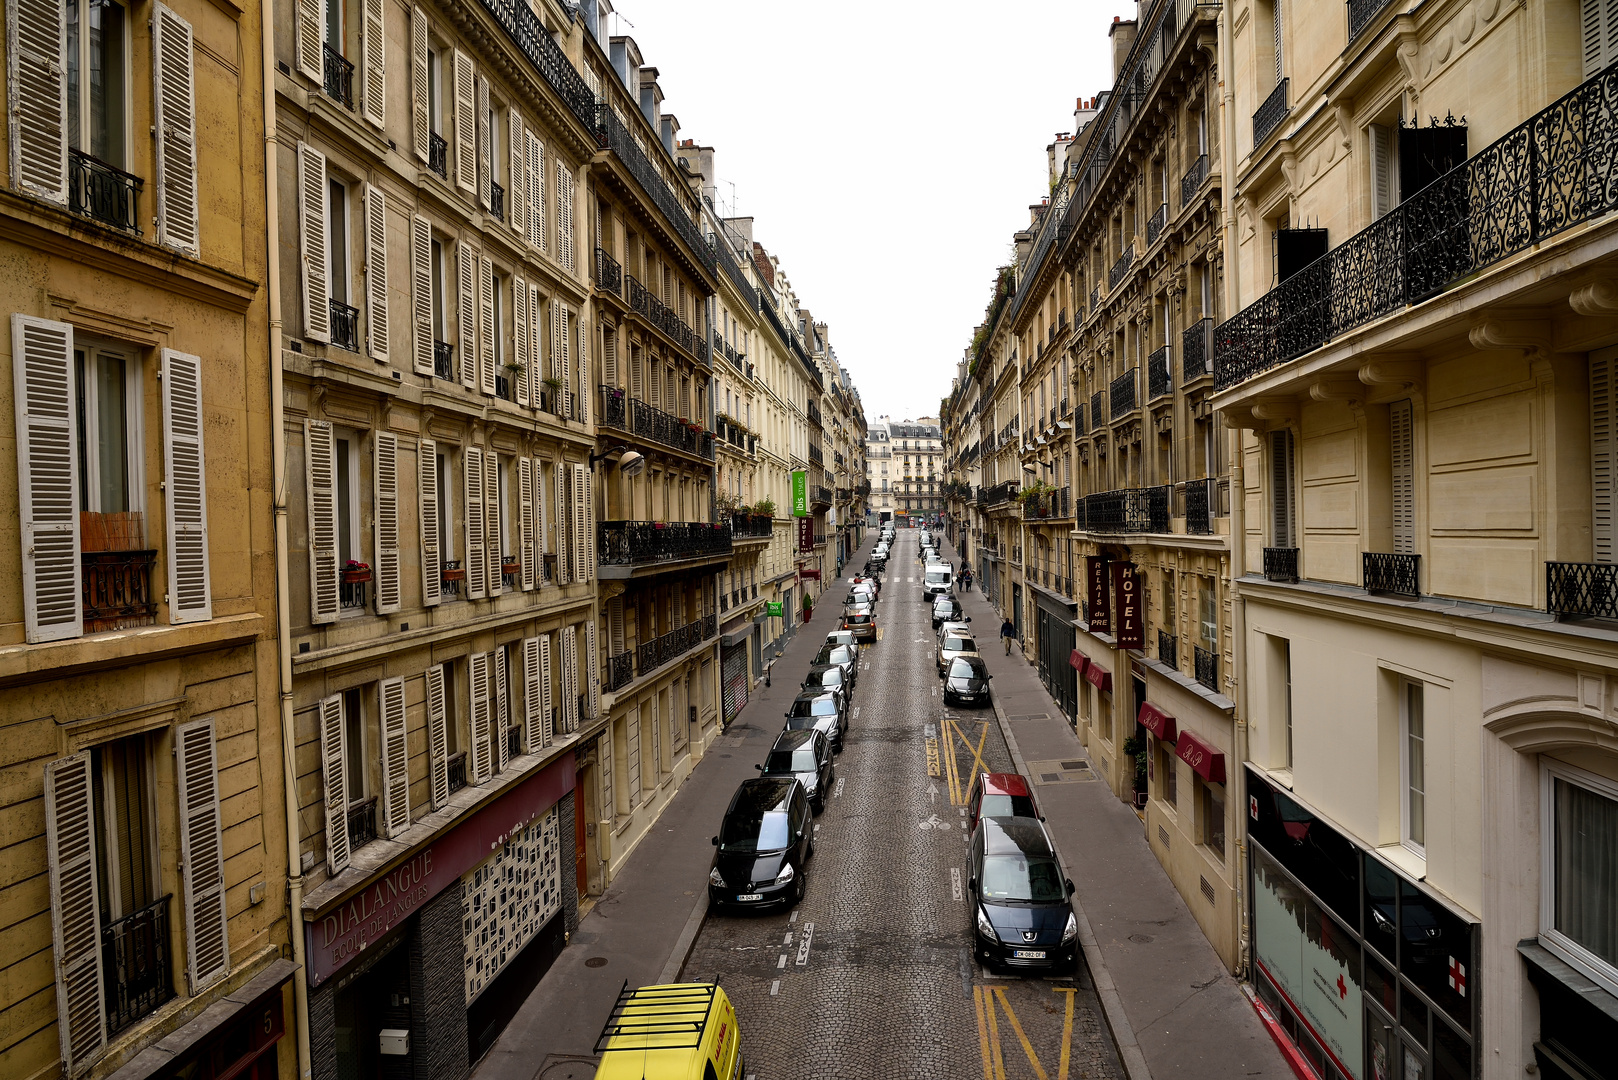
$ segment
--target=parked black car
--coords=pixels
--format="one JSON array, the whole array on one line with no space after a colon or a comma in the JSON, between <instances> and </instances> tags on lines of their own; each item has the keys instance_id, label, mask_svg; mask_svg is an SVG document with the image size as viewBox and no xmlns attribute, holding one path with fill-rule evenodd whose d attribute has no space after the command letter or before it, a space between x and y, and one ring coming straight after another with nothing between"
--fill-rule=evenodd
<instances>
[{"instance_id":1,"label":"parked black car","mask_svg":"<svg viewBox=\"0 0 1618 1080\"><path fill-rule=\"evenodd\" d=\"M813 853L812 813L804 786L793 776L769 776L745 780L735 792L713 843L717 850L709 877L710 903L714 906L762 907L779 904L790 906L802 898L805 890L805 864Z\"/></svg>"},{"instance_id":2,"label":"parked black car","mask_svg":"<svg viewBox=\"0 0 1618 1080\"><path fill-rule=\"evenodd\" d=\"M836 693L827 691L807 691L799 693L786 714L785 730L801 730L816 727L826 735L834 751L841 752L843 744L843 735L848 725L847 701Z\"/></svg>"},{"instance_id":3,"label":"parked black car","mask_svg":"<svg viewBox=\"0 0 1618 1080\"><path fill-rule=\"evenodd\" d=\"M857 687L859 646L853 642L852 632L839 632L849 637L849 644L835 643L828 641L817 654L813 662L816 665L837 665L844 670L846 680L851 691Z\"/></svg>"},{"instance_id":4,"label":"parked black car","mask_svg":"<svg viewBox=\"0 0 1618 1080\"><path fill-rule=\"evenodd\" d=\"M765 776L794 776L803 784L815 815L821 813L824 809L829 790L835 779L835 768L831 747L824 734L817 729L782 731L760 768Z\"/></svg>"},{"instance_id":5,"label":"parked black car","mask_svg":"<svg viewBox=\"0 0 1618 1080\"><path fill-rule=\"evenodd\" d=\"M935 630L939 628L943 622L958 620L963 617L963 610L957 600L949 594L941 594L933 601L932 614L932 626Z\"/></svg>"},{"instance_id":6,"label":"parked black car","mask_svg":"<svg viewBox=\"0 0 1618 1080\"><path fill-rule=\"evenodd\" d=\"M851 696L852 685L845 670L840 665L826 664L813 664L807 672L802 685L804 691L818 692L822 690L838 693L846 706Z\"/></svg>"},{"instance_id":7,"label":"parked black car","mask_svg":"<svg viewBox=\"0 0 1618 1080\"><path fill-rule=\"evenodd\" d=\"M993 677L988 672L984 660L978 656L957 656L951 662L945 676L942 696L945 705L986 706L990 703L990 693L989 680Z\"/></svg>"},{"instance_id":8,"label":"parked black car","mask_svg":"<svg viewBox=\"0 0 1618 1080\"><path fill-rule=\"evenodd\" d=\"M1069 901L1075 887L1063 875L1048 834L1040 820L1025 817L995 818L981 818L973 835L969 855L969 879L975 955L986 965L1071 971L1076 964L1077 924Z\"/></svg>"}]
</instances>

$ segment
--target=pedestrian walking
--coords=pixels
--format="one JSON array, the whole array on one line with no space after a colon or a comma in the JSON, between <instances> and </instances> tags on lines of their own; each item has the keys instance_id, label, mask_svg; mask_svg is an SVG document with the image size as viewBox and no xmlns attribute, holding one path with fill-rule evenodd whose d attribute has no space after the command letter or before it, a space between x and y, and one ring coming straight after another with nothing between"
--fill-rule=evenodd
<instances>
[{"instance_id":1,"label":"pedestrian walking","mask_svg":"<svg viewBox=\"0 0 1618 1080\"><path fill-rule=\"evenodd\" d=\"M1009 656L1012 644L1016 636L1016 630L1014 625L1010 619L1005 619L1000 630L1000 635L1003 640L1005 647L1005 654Z\"/></svg>"}]
</instances>

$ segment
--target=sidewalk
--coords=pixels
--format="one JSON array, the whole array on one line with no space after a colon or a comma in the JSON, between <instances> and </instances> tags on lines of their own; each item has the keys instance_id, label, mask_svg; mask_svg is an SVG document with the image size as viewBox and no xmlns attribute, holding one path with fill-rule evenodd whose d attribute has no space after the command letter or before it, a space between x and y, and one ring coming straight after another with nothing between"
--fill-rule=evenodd
<instances>
[{"instance_id":1,"label":"sidewalk","mask_svg":"<svg viewBox=\"0 0 1618 1080\"><path fill-rule=\"evenodd\" d=\"M473 1069L475 1080L533 1080L537 1076L591 1076L594 1044L626 978L632 987L669 981L676 977L702 924L707 906L707 873L713 852L710 841L739 782L753 775L781 727L781 717L797 692L797 684L833 624L829 614L815 618L774 647L783 648L781 680L768 689L761 681L735 720L709 747L653 827L632 852L615 880L584 918L567 945L492 1048ZM581 1062L582 1069L568 1070L567 1061ZM765 660L776 660L770 648Z\"/></svg>"},{"instance_id":2,"label":"sidewalk","mask_svg":"<svg viewBox=\"0 0 1618 1080\"><path fill-rule=\"evenodd\" d=\"M1234 978L1226 970L1148 846L1140 819L1101 782L1038 786L1036 794L1077 890L1075 898L1081 921L1081 938L1120 1053L1132 1080L1145 1080L1140 1065L1160 1080L1183 1077L1214 1080L1294 1075ZM1075 733L1020 651L1007 658L997 637L1000 620L981 592L956 592L986 642L983 653L992 676L996 714L1019 769L1027 775L1026 760L1089 758ZM952 547L945 557L959 559Z\"/></svg>"}]
</instances>

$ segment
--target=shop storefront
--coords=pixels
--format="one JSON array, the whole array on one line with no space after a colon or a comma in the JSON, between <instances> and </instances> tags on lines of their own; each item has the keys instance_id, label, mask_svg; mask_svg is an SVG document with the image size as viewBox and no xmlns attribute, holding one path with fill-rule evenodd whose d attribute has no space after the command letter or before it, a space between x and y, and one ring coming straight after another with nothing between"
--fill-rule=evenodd
<instances>
[{"instance_id":1,"label":"shop storefront","mask_svg":"<svg viewBox=\"0 0 1618 1080\"><path fill-rule=\"evenodd\" d=\"M1475 1075L1478 1021L1480 925L1375 854L1355 843L1250 766L1246 770L1250 850L1249 883L1253 983L1259 997L1322 1080L1465 1080Z\"/></svg>"},{"instance_id":2,"label":"shop storefront","mask_svg":"<svg viewBox=\"0 0 1618 1080\"><path fill-rule=\"evenodd\" d=\"M278 1050L286 1030L285 1015L291 1004L290 982L298 969L290 960L278 959L184 1026L140 1053L111 1075L107 1080L279 1080L281 1056L296 1057L291 1048Z\"/></svg>"},{"instance_id":3,"label":"shop storefront","mask_svg":"<svg viewBox=\"0 0 1618 1080\"><path fill-rule=\"evenodd\" d=\"M561 950L578 917L575 865L575 755L569 752L448 828L404 852L359 886L305 916L314 1080L427 1075L455 1080L490 1047Z\"/></svg>"}]
</instances>

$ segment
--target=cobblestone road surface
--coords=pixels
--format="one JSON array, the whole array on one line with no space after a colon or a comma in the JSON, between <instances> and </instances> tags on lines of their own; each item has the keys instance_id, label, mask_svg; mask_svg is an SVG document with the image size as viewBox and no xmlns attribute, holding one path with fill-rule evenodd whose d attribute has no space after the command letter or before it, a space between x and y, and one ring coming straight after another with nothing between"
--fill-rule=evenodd
<instances>
[{"instance_id":1,"label":"cobblestone road surface","mask_svg":"<svg viewBox=\"0 0 1618 1080\"><path fill-rule=\"evenodd\" d=\"M763 1080L890 1077L1066 1080L1122 1076L1085 968L1048 978L1007 977L982 970L972 959L966 880L965 798L974 770L1011 770L1010 756L990 710L945 709L941 703L928 605L922 602L916 530L900 530L877 611L882 637L864 650L846 749L837 759L834 795L819 819L805 899L794 911L764 914L710 913L683 969L682 979L718 981L734 1000L741 1019L748 1075ZM824 610L836 613L842 595L832 590ZM990 647L997 627L975 627ZM777 671L774 678L800 679L803 672ZM747 716L749 723L768 724L770 718Z\"/></svg>"}]
</instances>

